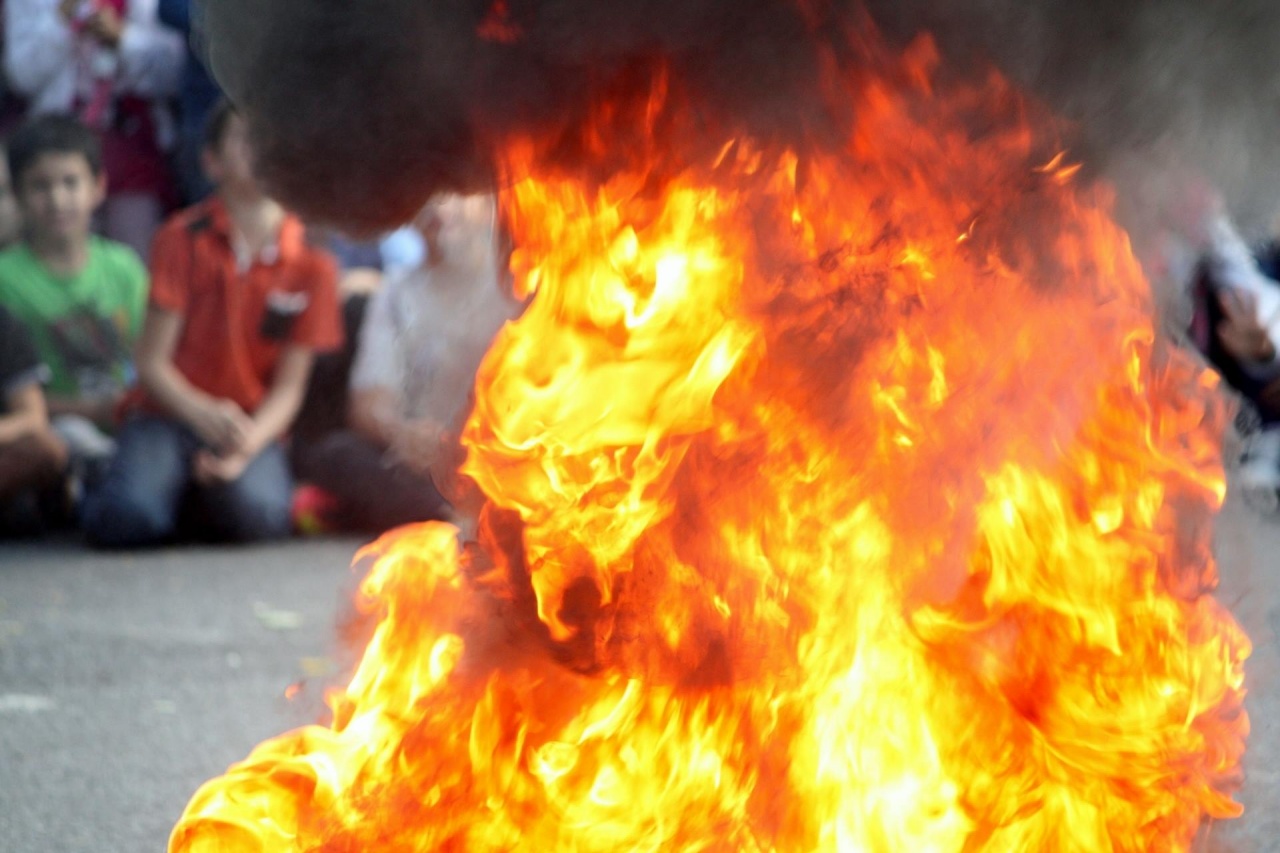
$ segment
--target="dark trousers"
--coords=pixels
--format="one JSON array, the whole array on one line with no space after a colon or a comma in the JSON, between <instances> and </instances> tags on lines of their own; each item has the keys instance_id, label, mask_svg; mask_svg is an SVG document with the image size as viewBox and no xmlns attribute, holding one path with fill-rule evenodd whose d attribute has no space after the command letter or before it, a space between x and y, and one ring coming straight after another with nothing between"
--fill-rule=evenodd
<instances>
[{"instance_id":1,"label":"dark trousers","mask_svg":"<svg viewBox=\"0 0 1280 853\"><path fill-rule=\"evenodd\" d=\"M168 418L145 416L129 420L119 433L117 451L101 483L85 496L81 516L82 529L90 543L106 547L127 547L161 543L187 534L213 541L249 542L284 537L291 533L291 507L293 484L284 449L274 442L256 456L237 480L209 485L198 484L192 475L193 459L203 443L187 426Z\"/></svg>"},{"instance_id":2,"label":"dark trousers","mask_svg":"<svg viewBox=\"0 0 1280 853\"><path fill-rule=\"evenodd\" d=\"M67 461L67 447L50 429L0 445L0 538L35 536L66 520L68 499L64 477Z\"/></svg>"},{"instance_id":3,"label":"dark trousers","mask_svg":"<svg viewBox=\"0 0 1280 853\"><path fill-rule=\"evenodd\" d=\"M381 449L356 433L344 430L332 433L307 447L297 459L300 477L318 486L338 499L341 524L354 530L378 533L403 524L447 518L451 507L428 476L420 476L401 463L389 463Z\"/></svg>"}]
</instances>

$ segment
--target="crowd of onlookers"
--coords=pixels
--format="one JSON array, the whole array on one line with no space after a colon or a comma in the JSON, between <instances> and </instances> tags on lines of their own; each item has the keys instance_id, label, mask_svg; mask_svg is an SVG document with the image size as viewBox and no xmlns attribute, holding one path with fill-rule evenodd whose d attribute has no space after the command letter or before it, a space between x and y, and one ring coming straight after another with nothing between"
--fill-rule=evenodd
<instances>
[{"instance_id":1,"label":"crowd of onlookers","mask_svg":"<svg viewBox=\"0 0 1280 853\"><path fill-rule=\"evenodd\" d=\"M267 194L255 178L244 119L220 95L193 45L192 0L2 0L4 89L0 120L5 156L0 158L0 537L73 529L100 546L134 546L185 539L251 541L325 529L373 532L413 521L460 517L439 486L459 461L458 436L476 369L493 336L520 309L505 288L493 196L443 196L430 200L410 226L363 242L297 219ZM1259 413L1262 427L1243 461L1244 487L1274 508L1280 501L1280 251L1251 252L1217 202L1195 205L1178 242L1195 262L1190 340Z\"/></svg>"},{"instance_id":2,"label":"crowd of onlookers","mask_svg":"<svg viewBox=\"0 0 1280 853\"><path fill-rule=\"evenodd\" d=\"M126 547L188 539L250 541L320 530L378 531L406 522L457 517L436 483L457 461L457 438L478 363L498 328L518 311L501 275L494 199L489 195L437 197L401 231L361 242L298 220L258 185L244 120L220 95L192 46L190 0L4 0L5 156L0 164L0 537L79 529L92 545Z\"/></svg>"}]
</instances>

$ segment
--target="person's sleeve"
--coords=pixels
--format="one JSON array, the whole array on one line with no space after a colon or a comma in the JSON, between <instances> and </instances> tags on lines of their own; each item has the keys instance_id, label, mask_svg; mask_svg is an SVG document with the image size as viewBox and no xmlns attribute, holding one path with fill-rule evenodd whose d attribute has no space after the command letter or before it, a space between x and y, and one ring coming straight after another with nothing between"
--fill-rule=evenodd
<instances>
[{"instance_id":1,"label":"person's sleeve","mask_svg":"<svg viewBox=\"0 0 1280 853\"><path fill-rule=\"evenodd\" d=\"M376 388L396 389L400 385L397 366L395 325L393 319L394 283L387 283L371 297L364 317L349 382L352 390L365 390Z\"/></svg>"},{"instance_id":2,"label":"person's sleeve","mask_svg":"<svg viewBox=\"0 0 1280 853\"><path fill-rule=\"evenodd\" d=\"M125 309L129 320L130 344L136 342L141 333L148 297L149 274L146 267L134 251L125 247L122 256L122 279L125 284Z\"/></svg>"},{"instance_id":3,"label":"person's sleeve","mask_svg":"<svg viewBox=\"0 0 1280 853\"><path fill-rule=\"evenodd\" d=\"M160 22L185 35L191 32L191 0L159 0L158 15Z\"/></svg>"},{"instance_id":4,"label":"person's sleeve","mask_svg":"<svg viewBox=\"0 0 1280 853\"><path fill-rule=\"evenodd\" d=\"M319 353L340 348L344 340L341 312L338 295L338 275L336 263L328 254L317 254L308 271L310 282L310 299L294 327L290 339L291 343L307 347Z\"/></svg>"},{"instance_id":5,"label":"person's sleeve","mask_svg":"<svg viewBox=\"0 0 1280 853\"><path fill-rule=\"evenodd\" d=\"M0 308L0 393L6 400L14 393L32 384L43 384L49 380L49 371L41 361L31 337L20 321L6 311Z\"/></svg>"},{"instance_id":6,"label":"person's sleeve","mask_svg":"<svg viewBox=\"0 0 1280 853\"><path fill-rule=\"evenodd\" d=\"M120 69L118 83L120 90L145 98L169 97L177 94L186 57L186 45L181 33L160 23L156 15L155 0L131 0L119 45Z\"/></svg>"},{"instance_id":7,"label":"person's sleeve","mask_svg":"<svg viewBox=\"0 0 1280 853\"><path fill-rule=\"evenodd\" d=\"M194 249L191 237L179 223L171 223L160 230L154 239L151 254L149 294L146 299L147 304L168 312L182 314L186 313L192 271L191 262Z\"/></svg>"},{"instance_id":8,"label":"person's sleeve","mask_svg":"<svg viewBox=\"0 0 1280 853\"><path fill-rule=\"evenodd\" d=\"M60 78L73 63L74 39L70 28L59 13L57 0L5 0L3 12L4 26L4 68L9 83L15 91L28 98L34 98Z\"/></svg>"}]
</instances>

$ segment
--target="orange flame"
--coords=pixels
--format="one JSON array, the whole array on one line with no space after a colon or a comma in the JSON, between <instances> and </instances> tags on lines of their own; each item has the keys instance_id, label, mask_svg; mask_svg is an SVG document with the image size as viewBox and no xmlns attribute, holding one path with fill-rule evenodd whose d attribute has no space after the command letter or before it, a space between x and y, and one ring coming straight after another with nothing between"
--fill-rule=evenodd
<instances>
[{"instance_id":1,"label":"orange flame","mask_svg":"<svg viewBox=\"0 0 1280 853\"><path fill-rule=\"evenodd\" d=\"M451 527L434 524L387 534L361 591L379 626L349 687L333 698L334 722L273 739L198 792L171 837L171 851L541 850L1186 851L1204 818L1239 815L1231 796L1248 727L1242 708L1247 637L1208 593L1217 581L1205 523L1225 496L1218 441L1226 416L1211 375L1155 338L1148 288L1102 187L1086 186L1059 147L1030 128L1033 109L996 76L973 88L935 84L933 45L923 40L883 73L833 78L831 96L854 104L858 122L840 145L775 148L737 136L673 167L658 138L602 183L556 171L532 138L507 148L505 207L518 247L511 266L530 307L500 334L479 373L465 469L489 498L479 549L458 550ZM681 109L675 85L662 80L643 109L652 117ZM620 113L607 104L587 135L604 149Z\"/></svg>"}]
</instances>

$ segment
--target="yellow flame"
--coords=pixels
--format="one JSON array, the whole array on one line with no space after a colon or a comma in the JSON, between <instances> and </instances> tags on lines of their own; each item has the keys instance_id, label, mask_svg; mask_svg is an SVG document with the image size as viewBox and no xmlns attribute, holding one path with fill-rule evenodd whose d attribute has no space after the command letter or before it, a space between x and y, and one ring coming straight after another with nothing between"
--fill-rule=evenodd
<instances>
[{"instance_id":1,"label":"yellow flame","mask_svg":"<svg viewBox=\"0 0 1280 853\"><path fill-rule=\"evenodd\" d=\"M1102 188L1081 186L1052 139L1023 120L1036 112L996 77L971 88L934 82L937 51L923 41L875 74L828 80L833 96L852 102L859 122L842 143L776 149L735 134L671 169L662 139L651 140L653 156L600 182L568 177L539 157L538 139L510 144L503 163L517 292L534 296L525 314L502 331L479 372L465 469L489 497L479 551L459 553L452 528L434 524L384 536L362 594L379 625L348 688L333 698L334 722L271 740L196 795L172 837L171 850L976 851L1188 850L1202 818L1239 815L1231 794L1249 724L1241 709L1248 639L1210 594L1217 576L1203 523L1225 494L1217 441L1227 413L1208 374L1154 336L1149 291ZM638 109L645 128L682 126L659 118L699 115L681 103L679 81L663 78ZM605 148L626 105L610 104L588 137ZM967 131L972 115L987 115L990 132L977 140Z\"/></svg>"}]
</instances>

